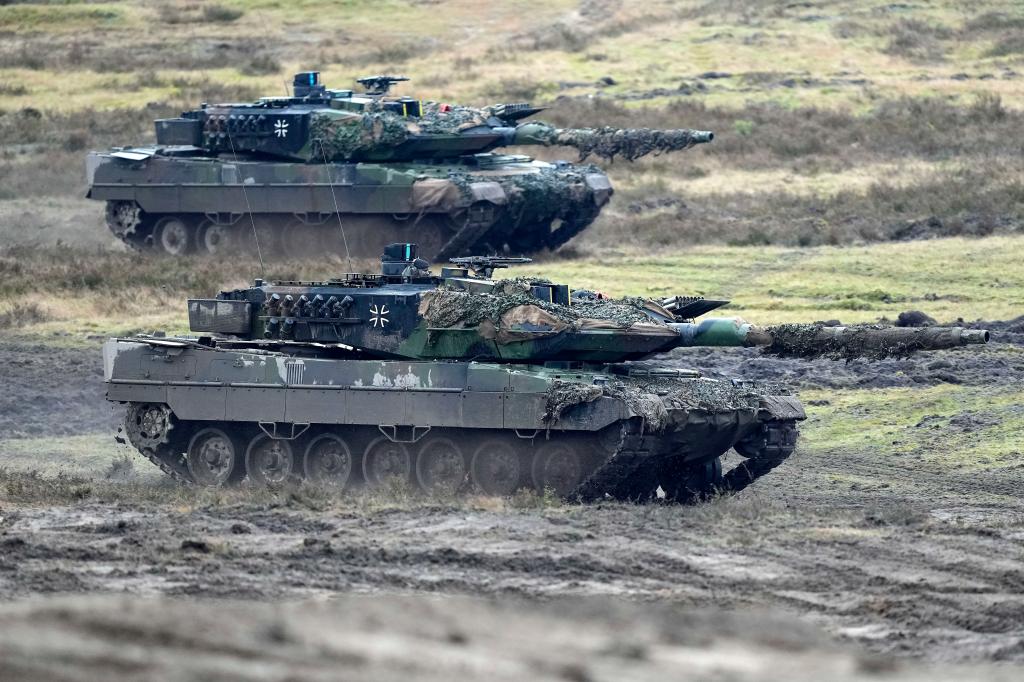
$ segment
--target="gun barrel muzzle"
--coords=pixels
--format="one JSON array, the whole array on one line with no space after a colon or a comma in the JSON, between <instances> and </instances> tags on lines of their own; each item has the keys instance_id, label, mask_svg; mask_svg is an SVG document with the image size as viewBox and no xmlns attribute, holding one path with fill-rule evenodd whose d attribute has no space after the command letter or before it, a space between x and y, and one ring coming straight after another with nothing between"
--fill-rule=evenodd
<instances>
[{"instance_id":1,"label":"gun barrel muzzle","mask_svg":"<svg viewBox=\"0 0 1024 682\"><path fill-rule=\"evenodd\" d=\"M711 131L693 131L693 140L695 144L704 143L710 143L714 138L714 133Z\"/></svg>"},{"instance_id":2,"label":"gun barrel muzzle","mask_svg":"<svg viewBox=\"0 0 1024 682\"><path fill-rule=\"evenodd\" d=\"M984 344L988 343L990 339L990 335L988 330L965 329L961 328L959 340L961 345L978 344Z\"/></svg>"}]
</instances>

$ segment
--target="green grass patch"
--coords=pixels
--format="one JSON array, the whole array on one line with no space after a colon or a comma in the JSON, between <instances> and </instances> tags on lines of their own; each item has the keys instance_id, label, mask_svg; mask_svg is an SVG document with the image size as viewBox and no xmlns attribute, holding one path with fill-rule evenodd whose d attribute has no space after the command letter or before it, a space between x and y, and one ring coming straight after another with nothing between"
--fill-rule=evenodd
<instances>
[{"instance_id":1,"label":"green grass patch","mask_svg":"<svg viewBox=\"0 0 1024 682\"><path fill-rule=\"evenodd\" d=\"M867 458L901 457L946 469L969 471L1015 467L1024 465L1024 388L1020 384L1000 386L965 386L944 384L925 388L870 389L838 392L825 390L803 391L801 397L807 401L828 401L828 405L808 406L809 420L803 429L804 447L827 451L860 452Z\"/></svg>"},{"instance_id":2,"label":"green grass patch","mask_svg":"<svg viewBox=\"0 0 1024 682\"><path fill-rule=\"evenodd\" d=\"M0 29L19 31L32 30L63 31L111 26L115 26L123 22L125 10L123 6L111 3L97 4L48 4L20 4L0 5Z\"/></svg>"},{"instance_id":3,"label":"green grass patch","mask_svg":"<svg viewBox=\"0 0 1024 682\"><path fill-rule=\"evenodd\" d=\"M1011 319L1024 313L1019 294L1024 288L1024 271L1018 265L1024 257L1024 237L992 237L983 239L953 239L877 244L854 247L818 247L808 248L699 246L683 251L646 256L630 253L614 253L576 260L534 264L515 270L570 284L574 288L593 288L615 296L627 295L662 296L680 294L730 298L734 303L729 307L755 322L812 321L837 317L846 323L874 321L880 317L892 318L908 308L920 309L944 323L957 319Z\"/></svg>"},{"instance_id":4,"label":"green grass patch","mask_svg":"<svg viewBox=\"0 0 1024 682\"><path fill-rule=\"evenodd\" d=\"M111 462L126 456L130 457L136 469L144 473L160 472L149 464L129 446L118 444L111 433L98 432L76 436L11 439L0 440L0 461L5 469L23 471L36 471L45 476L53 476L61 472L69 475L100 476L111 466Z\"/></svg>"}]
</instances>

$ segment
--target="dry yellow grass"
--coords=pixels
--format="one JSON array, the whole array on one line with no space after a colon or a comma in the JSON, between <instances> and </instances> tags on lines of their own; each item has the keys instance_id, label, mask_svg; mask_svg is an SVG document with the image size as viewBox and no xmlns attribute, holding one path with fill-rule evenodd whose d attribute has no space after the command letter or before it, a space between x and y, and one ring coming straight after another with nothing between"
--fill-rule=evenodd
<instances>
[{"instance_id":1,"label":"dry yellow grass","mask_svg":"<svg viewBox=\"0 0 1024 682\"><path fill-rule=\"evenodd\" d=\"M413 89L424 97L486 102L503 82L525 79L536 82L545 95L594 93L597 79L611 75L617 83L601 89L610 96L670 87L709 70L732 73L701 96L711 105L741 106L753 100L791 105L866 107L879 98L907 95L947 96L966 101L979 92L999 94L1008 106L1024 108L1024 91L1005 73L1021 63L1021 53L993 54L1002 36L1019 28L1024 12L1020 3L992 0L969 4L943 0L897 10L883 4L836 0L808 6L767 3L708 3L698 0L624 0L620 2L523 1L504 5L460 0L435 2L391 1L216 2L158 3L138 2L0 6L0 28L14 35L4 51L0 80L19 93L5 99L5 108L65 108L136 106L176 96L176 86L165 83L182 74L153 57L171 46L182 56L194 55L204 77L223 83L246 83L270 94L282 89L293 71L320 67L334 87L346 87L357 74L398 69L414 77ZM246 75L241 54L221 61L204 54L209 44L245 41L242 53L272 55L278 69ZM769 72L814 81L810 87L751 87L742 76ZM111 87L124 81L111 71L155 77L162 84L119 93ZM26 54L44 48L38 61L54 61L62 55L82 56L61 67L25 68ZM242 13L231 21L203 20L203 11L212 5ZM120 51L111 68L88 68L89 61L115 45ZM910 19L925 34L899 44L901 25ZM1000 32L998 17L1005 16L1006 31ZM979 23L987 15L998 19Z\"/></svg>"}]
</instances>

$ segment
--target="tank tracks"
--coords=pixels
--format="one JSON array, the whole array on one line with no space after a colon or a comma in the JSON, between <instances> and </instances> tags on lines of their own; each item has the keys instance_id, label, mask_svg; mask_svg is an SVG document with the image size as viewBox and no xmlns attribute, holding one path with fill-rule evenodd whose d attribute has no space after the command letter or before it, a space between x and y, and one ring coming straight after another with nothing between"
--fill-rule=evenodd
<instances>
[{"instance_id":1,"label":"tank tracks","mask_svg":"<svg viewBox=\"0 0 1024 682\"><path fill-rule=\"evenodd\" d=\"M722 489L729 492L739 492L783 463L795 450L798 434L795 422L790 421L766 422L760 433L746 439L736 446L736 451L747 459L723 476Z\"/></svg>"},{"instance_id":2,"label":"tank tracks","mask_svg":"<svg viewBox=\"0 0 1024 682\"><path fill-rule=\"evenodd\" d=\"M215 223L201 214L146 214L133 201L109 201L106 207L106 222L113 235L134 250L175 257L198 255L220 256L240 249L256 253L252 230L259 232L260 250L264 256L280 253L292 259L327 252L345 253L339 230L338 214L317 215L319 222L304 222L292 214L259 214L253 224L247 215L233 214L222 223ZM342 214L341 221L354 256L377 255L385 243L407 241L419 243L422 256L438 262L457 256L501 250L507 240L509 251L518 254L558 248L592 223L598 212L566 221L549 233L541 225L528 229L496 219L494 212L472 205L458 219L434 214L410 216L402 220L388 214Z\"/></svg>"},{"instance_id":3,"label":"tank tracks","mask_svg":"<svg viewBox=\"0 0 1024 682\"><path fill-rule=\"evenodd\" d=\"M798 434L795 420L766 422L759 432L736 444L736 450L745 460L723 476L719 457L726 453L710 451L703 458L687 463L674 462L672 457L654 457L645 446L643 435L626 427L614 452L574 492L573 496L585 502L606 498L642 502L659 496L658 489L668 501L689 502L704 499L720 492L736 493L744 489L782 464L795 450Z\"/></svg>"},{"instance_id":4,"label":"tank tracks","mask_svg":"<svg viewBox=\"0 0 1024 682\"><path fill-rule=\"evenodd\" d=\"M281 439L270 439L267 433L250 424L181 423L160 406L131 404L126 415L125 433L139 452L175 481L188 485L217 485L235 482L247 476L257 484L286 483L302 479L310 470L308 462L313 442L333 437L342 442L349 466L339 488L361 483L372 485L391 472L426 491L438 477L456 492L470 487L491 495L506 496L524 487L587 503L604 499L639 502L656 500L685 503L703 500L719 492L739 492L780 465L792 454L798 438L795 421L770 422L735 446L746 461L722 476L719 451L709 451L683 462L670 455L651 453L656 441L637 424L628 421L599 434L540 432L525 440L507 432L480 433L449 429L410 443L388 444L387 439L368 427L341 429L315 429L280 448ZM207 431L229 436L234 458L220 477L205 471L213 451L195 443ZM152 433L139 430L143 421L150 426L164 424L167 428ZM390 446L393 462L373 465ZM282 469L280 452L274 455L275 446L292 460ZM263 451L263 459L252 456ZM346 435L358 430L361 436ZM483 475L481 466L489 467Z\"/></svg>"}]
</instances>

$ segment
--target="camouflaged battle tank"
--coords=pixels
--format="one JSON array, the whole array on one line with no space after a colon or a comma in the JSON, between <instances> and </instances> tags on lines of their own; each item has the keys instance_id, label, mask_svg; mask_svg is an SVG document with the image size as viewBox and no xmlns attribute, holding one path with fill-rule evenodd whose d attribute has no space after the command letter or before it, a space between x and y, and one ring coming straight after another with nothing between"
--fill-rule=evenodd
<instances>
[{"instance_id":1,"label":"camouflaged battle tank","mask_svg":"<svg viewBox=\"0 0 1024 682\"><path fill-rule=\"evenodd\" d=\"M524 487L551 490L570 499L648 499L656 494L687 501L716 489L740 490L792 454L804 408L783 386L702 376L699 372L637 362L680 346L765 346L769 352L843 356L895 354L987 342L988 332L955 328L854 328L790 325L761 328L731 317L694 320L727 302L677 296L657 301L634 298L614 300L538 279L491 280L492 269L525 259L461 258L435 276L409 243L388 246L380 274L354 274L323 282L267 282L187 302L190 326L197 336L178 338L144 336L109 340L103 349L107 399L127 404L125 435L136 448L173 477L203 485L220 485L247 479L257 484L282 484L302 477L337 486L377 485L393 477L427 489L470 490L504 496ZM720 457L733 447L747 462L723 475Z\"/></svg>"},{"instance_id":2,"label":"camouflaged battle tank","mask_svg":"<svg viewBox=\"0 0 1024 682\"><path fill-rule=\"evenodd\" d=\"M417 241L425 256L439 258L498 250L525 253L560 246L593 221L613 193L608 177L595 165L563 162L545 163L522 155L496 154L494 150L513 145L570 146L579 150L581 162L591 155L631 160L647 154L680 150L712 140L711 132L688 130L613 129L559 129L540 122L521 122L541 109L520 102L473 108L387 95L391 86L405 77L375 76L358 80L368 91L330 90L320 83L317 71L295 75L293 97L266 97L254 103L206 104L177 118L156 121L156 145L89 153L87 160L88 197L106 202L106 220L115 235L130 245L180 256L194 252L221 253L245 244L266 254L297 256L328 251L360 255L375 256L391 241Z\"/></svg>"}]
</instances>

